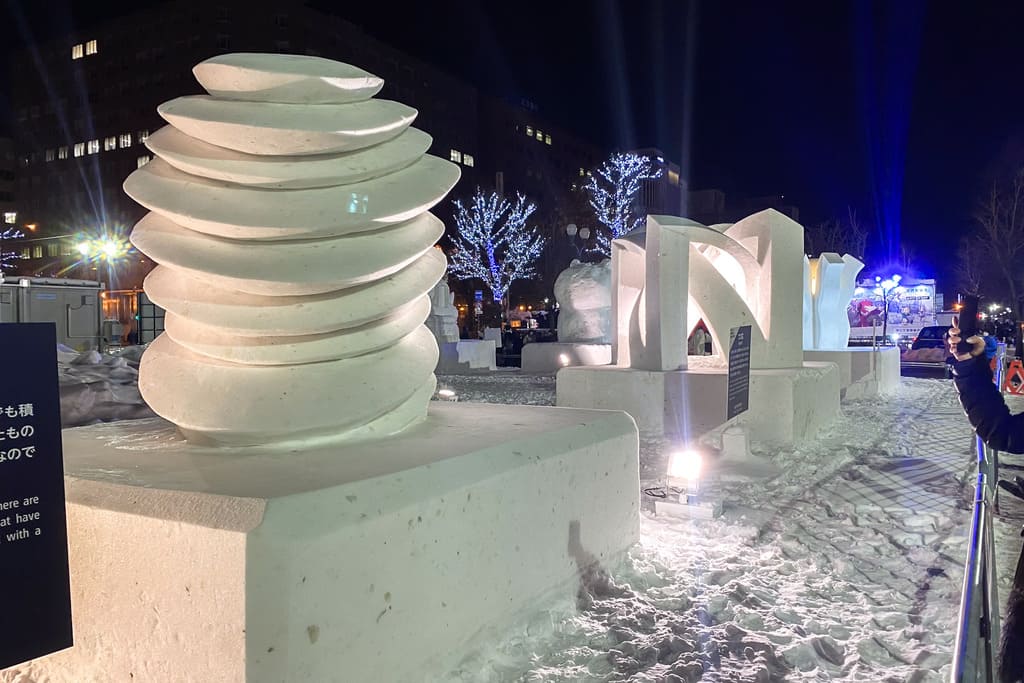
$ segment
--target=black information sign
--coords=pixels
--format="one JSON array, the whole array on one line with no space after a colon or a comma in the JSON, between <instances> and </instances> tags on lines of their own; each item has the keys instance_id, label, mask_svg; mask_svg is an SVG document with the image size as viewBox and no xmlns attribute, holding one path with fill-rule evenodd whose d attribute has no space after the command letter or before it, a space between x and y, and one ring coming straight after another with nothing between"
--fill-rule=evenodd
<instances>
[{"instance_id":1,"label":"black information sign","mask_svg":"<svg viewBox=\"0 0 1024 683\"><path fill-rule=\"evenodd\" d=\"M56 332L54 323L0 323L0 472L0 592L3 617L0 621L0 669L72 646L73 642L56 347Z\"/></svg>"},{"instance_id":2,"label":"black information sign","mask_svg":"<svg viewBox=\"0 0 1024 683\"><path fill-rule=\"evenodd\" d=\"M731 419L748 409L749 395L751 325L730 329L730 341L728 363L727 419Z\"/></svg>"}]
</instances>

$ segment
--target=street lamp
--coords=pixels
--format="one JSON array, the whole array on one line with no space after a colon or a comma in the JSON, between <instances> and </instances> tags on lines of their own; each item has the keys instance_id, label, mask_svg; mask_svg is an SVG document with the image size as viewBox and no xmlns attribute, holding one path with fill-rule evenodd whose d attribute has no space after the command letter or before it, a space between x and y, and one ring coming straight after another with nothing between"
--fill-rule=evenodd
<instances>
[{"instance_id":1,"label":"street lamp","mask_svg":"<svg viewBox=\"0 0 1024 683\"><path fill-rule=\"evenodd\" d=\"M575 223L571 223L566 226L566 233L576 250L577 258L581 258L582 254L585 249L585 242L591 237L591 230L587 227L578 228ZM577 235L579 240L577 243Z\"/></svg>"},{"instance_id":2,"label":"street lamp","mask_svg":"<svg viewBox=\"0 0 1024 683\"><path fill-rule=\"evenodd\" d=\"M898 274L884 280L879 276L875 277L876 286L873 293L882 297L883 305L883 339L888 339L887 328L889 308L890 304L898 294L902 293L906 289L899 284L902 277Z\"/></svg>"}]
</instances>

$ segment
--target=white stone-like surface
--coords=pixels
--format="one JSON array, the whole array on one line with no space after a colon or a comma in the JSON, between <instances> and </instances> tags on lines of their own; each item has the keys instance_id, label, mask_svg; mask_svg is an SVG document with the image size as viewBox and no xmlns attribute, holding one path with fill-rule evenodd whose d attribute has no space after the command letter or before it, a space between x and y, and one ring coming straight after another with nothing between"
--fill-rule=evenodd
<instances>
[{"instance_id":1,"label":"white stone-like surface","mask_svg":"<svg viewBox=\"0 0 1024 683\"><path fill-rule=\"evenodd\" d=\"M489 327L484 329L484 335L483 339L487 341L493 341L497 347L501 347L503 342L502 337L502 333L500 328Z\"/></svg>"},{"instance_id":2,"label":"white stone-like surface","mask_svg":"<svg viewBox=\"0 0 1024 683\"><path fill-rule=\"evenodd\" d=\"M425 297L431 284L441 277L446 267L444 255L431 249L403 269L362 286L333 290L313 296L286 294L298 288L295 283L261 281L255 286L248 280L229 280L227 288L217 285L223 278L200 279L181 269L158 265L146 278L145 288L151 299L163 308L198 323L230 329L233 334L255 337L322 334L336 330L367 325L395 313ZM256 289L267 294L245 293L242 288Z\"/></svg>"},{"instance_id":3,"label":"white stone-like surface","mask_svg":"<svg viewBox=\"0 0 1024 683\"><path fill-rule=\"evenodd\" d=\"M340 154L288 157L251 155L212 145L191 137L168 125L151 134L145 142L146 146L161 159L182 172L222 181L256 187L275 189L305 189L360 182L397 171L410 165L424 156L432 142L431 136L415 128L409 128L396 137L373 147Z\"/></svg>"},{"instance_id":4,"label":"white stone-like surface","mask_svg":"<svg viewBox=\"0 0 1024 683\"><path fill-rule=\"evenodd\" d=\"M217 56L206 60L193 67L193 72L200 84L212 95L219 98L271 102L310 104L346 103L367 100L379 92L384 83L382 79L355 66L316 56L286 55L267 53L234 53Z\"/></svg>"},{"instance_id":5,"label":"white stone-like surface","mask_svg":"<svg viewBox=\"0 0 1024 683\"><path fill-rule=\"evenodd\" d=\"M560 273L554 284L554 294L560 308L557 325L558 338L560 342L577 342L606 344L611 342L611 261L606 259L597 263L583 263L575 259L568 268Z\"/></svg>"},{"instance_id":6,"label":"white stone-like surface","mask_svg":"<svg viewBox=\"0 0 1024 683\"><path fill-rule=\"evenodd\" d=\"M430 314L426 321L426 325L434 335L439 344L455 342L459 342L458 315L458 310L454 304L454 295L450 290L446 280L442 278L429 293L430 307Z\"/></svg>"},{"instance_id":7,"label":"white stone-like surface","mask_svg":"<svg viewBox=\"0 0 1024 683\"><path fill-rule=\"evenodd\" d=\"M641 434L650 437L680 438L689 441L709 432L727 422L727 370L723 367L696 367L678 371L647 371L618 366L600 367L572 367L559 370L557 378L557 405L583 408L624 410L635 418ZM781 445L791 444L810 437L829 425L838 413L840 400L839 371L832 363L808 363L801 368L752 370L750 378L749 410L734 418L734 424L745 426L752 442Z\"/></svg>"},{"instance_id":8,"label":"white stone-like surface","mask_svg":"<svg viewBox=\"0 0 1024 683\"><path fill-rule=\"evenodd\" d=\"M394 138L411 125L417 114L415 109L393 101L372 100L347 104L290 104L225 100L199 95L180 97L160 105L157 110L161 117L183 133L208 143L248 154L265 155L313 155L346 152L365 148Z\"/></svg>"},{"instance_id":9,"label":"white stone-like surface","mask_svg":"<svg viewBox=\"0 0 1024 683\"><path fill-rule=\"evenodd\" d=\"M810 315L811 333L808 339L808 329L804 330L804 349L842 350L847 348L849 342L850 326L847 310L855 291L857 274L865 267L860 260L848 254L841 256L835 253L824 253L815 259L805 259L804 292L804 318L806 327L808 315L807 306L810 300Z\"/></svg>"},{"instance_id":10,"label":"white stone-like surface","mask_svg":"<svg viewBox=\"0 0 1024 683\"><path fill-rule=\"evenodd\" d=\"M699 320L703 318L711 334L716 355L727 349L730 329L743 325L752 325L751 367L760 369L798 367L802 361L802 292L803 227L778 212L770 209L754 214L720 231L674 216L649 216L646 229L613 241L612 268L613 355L615 363L639 369L668 371L687 368L686 339Z\"/></svg>"},{"instance_id":11,"label":"white stone-like surface","mask_svg":"<svg viewBox=\"0 0 1024 683\"><path fill-rule=\"evenodd\" d=\"M130 175L124 184L125 192L143 206L185 228L217 237L252 240L287 240L321 238L372 232L422 215L442 199L458 180L459 170L453 164L433 156L424 156L412 165L388 175L352 184L306 189L282 190L242 187L221 181L204 179L181 172L157 157Z\"/></svg>"},{"instance_id":12,"label":"white stone-like surface","mask_svg":"<svg viewBox=\"0 0 1024 683\"><path fill-rule=\"evenodd\" d=\"M575 596L581 575L595 561L608 568L639 538L638 436L632 420L624 414L534 407L434 403L428 419L400 436L370 445L312 447L300 450L205 448L183 442L170 425L155 419L66 430L64 434L75 647L4 672L21 680L72 683L87 681L215 681L222 683L439 680L486 636L549 599Z\"/></svg>"},{"instance_id":13,"label":"white stone-like surface","mask_svg":"<svg viewBox=\"0 0 1024 683\"><path fill-rule=\"evenodd\" d=\"M161 105L160 112L174 127L153 135L151 149L159 156L126 179L125 192L152 211L132 230L132 243L159 264L144 283L149 297L167 310L166 332L151 345L140 365L139 389L148 404L194 442L255 446L270 442L295 445L308 440L360 440L390 436L422 419L434 390L438 348L433 335L423 324L430 310L429 293L446 269L444 254L433 248L445 229L429 211L457 182L460 169L447 161L424 155L430 137L408 128L416 112L398 103L369 99L380 87L379 79L355 67L322 59L260 54L234 54L209 60L195 69L213 96L185 97Z\"/></svg>"},{"instance_id":14,"label":"white stone-like surface","mask_svg":"<svg viewBox=\"0 0 1024 683\"><path fill-rule=\"evenodd\" d=\"M635 417L642 433L656 437L668 435L688 439L708 432L726 422L727 356L730 329L745 325L751 326L749 409L735 420L749 427L754 440L787 444L804 438L836 417L840 398L838 370L830 365L809 367L803 360L803 227L770 208L731 225L711 228L674 216L649 216L644 231L631 233L612 242L613 367L565 368L557 374L557 405L625 410ZM701 319L711 332L715 366L688 367L686 339Z\"/></svg>"},{"instance_id":15,"label":"white stone-like surface","mask_svg":"<svg viewBox=\"0 0 1024 683\"><path fill-rule=\"evenodd\" d=\"M364 355L288 365L286 356L270 365L262 357L259 363L232 363L197 353L174 341L171 333L162 334L150 345L140 364L139 390L147 403L160 416L172 415L184 435L198 443L210 442L234 445L254 445L272 442L292 443L313 438L329 438L344 432L348 438L382 437L400 431L423 417L423 407L434 392L438 348L431 332L421 325L393 346Z\"/></svg>"},{"instance_id":16,"label":"white stone-like surface","mask_svg":"<svg viewBox=\"0 0 1024 683\"><path fill-rule=\"evenodd\" d=\"M563 367L607 365L611 363L611 344L572 343L558 342L527 343L522 347L521 360L522 371L530 373L554 373Z\"/></svg>"},{"instance_id":17,"label":"white stone-like surface","mask_svg":"<svg viewBox=\"0 0 1024 683\"><path fill-rule=\"evenodd\" d=\"M440 374L469 374L492 371L496 369L496 343L492 340L461 340L454 342L447 342L439 345L439 357L436 372Z\"/></svg>"},{"instance_id":18,"label":"white stone-like surface","mask_svg":"<svg viewBox=\"0 0 1024 683\"><path fill-rule=\"evenodd\" d=\"M281 243L224 239L193 232L155 213L150 213L137 224L131 235L131 241L137 248L168 268L224 289L270 296L282 296L324 294L351 287L375 282L396 274L419 260L436 261L436 255L426 255L444 232L444 224L431 214L425 213L407 222L376 231L319 240L290 241ZM435 281L427 283L427 292Z\"/></svg>"},{"instance_id":19,"label":"white stone-like surface","mask_svg":"<svg viewBox=\"0 0 1024 683\"><path fill-rule=\"evenodd\" d=\"M897 347L884 347L876 349L868 347L854 347L838 351L820 350L805 350L804 357L806 361L829 362L836 364L840 374L841 395L844 400L890 394L899 388L901 377L900 354Z\"/></svg>"}]
</instances>

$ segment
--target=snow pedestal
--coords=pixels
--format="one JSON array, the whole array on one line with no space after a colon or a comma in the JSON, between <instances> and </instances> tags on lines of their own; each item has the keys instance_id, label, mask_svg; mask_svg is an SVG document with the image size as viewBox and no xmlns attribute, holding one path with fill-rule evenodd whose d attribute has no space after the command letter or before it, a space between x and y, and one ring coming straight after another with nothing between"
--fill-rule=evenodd
<instances>
[{"instance_id":1,"label":"snow pedestal","mask_svg":"<svg viewBox=\"0 0 1024 683\"><path fill-rule=\"evenodd\" d=\"M611 344L604 344L569 342L544 342L525 344L522 349L522 371L532 373L553 373L564 367L607 365L611 363Z\"/></svg>"},{"instance_id":2,"label":"snow pedestal","mask_svg":"<svg viewBox=\"0 0 1024 683\"><path fill-rule=\"evenodd\" d=\"M875 349L868 347L839 350L804 350L805 361L828 362L836 364L839 372L842 399L852 399L868 397L891 393L897 390L900 384L901 371L899 349L895 347L886 347Z\"/></svg>"},{"instance_id":3,"label":"snow pedestal","mask_svg":"<svg viewBox=\"0 0 1024 683\"><path fill-rule=\"evenodd\" d=\"M623 410L634 416L642 436L678 438L689 441L727 422L727 370L721 366L671 371L648 371L619 366L602 367L571 367L560 370L557 376L557 406ZM839 413L839 370L830 363L805 362L804 367L750 370L749 409L734 419L735 423L746 427L751 441L775 444L790 444L808 437L829 424Z\"/></svg>"},{"instance_id":4,"label":"snow pedestal","mask_svg":"<svg viewBox=\"0 0 1024 683\"><path fill-rule=\"evenodd\" d=\"M76 647L11 670L47 683L93 681L437 681L484 636L559 592L574 595L579 574L597 562L609 565L639 538L637 429L627 414L534 407L434 403L426 421L389 440L361 445L307 447L301 451L209 449L182 442L169 424L157 419L75 428L64 432Z\"/></svg>"},{"instance_id":5,"label":"snow pedestal","mask_svg":"<svg viewBox=\"0 0 1024 683\"><path fill-rule=\"evenodd\" d=\"M439 358L436 370L437 374L469 374L496 370L496 346L493 340L487 340L463 340L439 343Z\"/></svg>"}]
</instances>

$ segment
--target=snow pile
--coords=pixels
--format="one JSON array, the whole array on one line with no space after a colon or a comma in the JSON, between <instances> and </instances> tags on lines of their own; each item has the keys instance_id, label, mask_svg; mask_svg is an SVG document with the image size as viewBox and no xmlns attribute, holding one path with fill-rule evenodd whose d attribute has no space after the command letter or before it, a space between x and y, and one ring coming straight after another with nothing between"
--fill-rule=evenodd
<instances>
[{"instance_id":1,"label":"snow pile","mask_svg":"<svg viewBox=\"0 0 1024 683\"><path fill-rule=\"evenodd\" d=\"M138 365L145 347L129 347L114 354L102 354L95 350L79 353L65 346L59 346L57 351L62 427L67 428L108 421L151 417L155 415L144 402L138 390Z\"/></svg>"},{"instance_id":2,"label":"snow pile","mask_svg":"<svg viewBox=\"0 0 1024 683\"><path fill-rule=\"evenodd\" d=\"M611 343L611 261L606 259L598 263L585 263L575 260L558 277L554 285L554 295L560 307L557 325L558 339L562 342Z\"/></svg>"},{"instance_id":3,"label":"snow pile","mask_svg":"<svg viewBox=\"0 0 1024 683\"><path fill-rule=\"evenodd\" d=\"M599 570L583 575L577 599L551 605L467 660L451 677L466 681L940 681L948 678L961 586L973 468L971 433L948 381L906 380L896 396L844 404L844 414L827 435L793 450L757 454L782 471L781 476L761 481L706 481L705 490L727 502L726 515L710 522L654 517L648 509L643 515L641 543L620 566L607 568L609 581L593 581ZM482 377L463 395L501 402L511 396L542 400L543 378L528 386L518 377L504 377L487 387ZM645 443L641 455L641 475L650 487L665 469L665 444Z\"/></svg>"}]
</instances>

